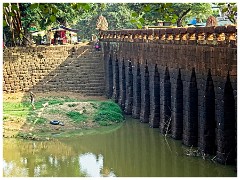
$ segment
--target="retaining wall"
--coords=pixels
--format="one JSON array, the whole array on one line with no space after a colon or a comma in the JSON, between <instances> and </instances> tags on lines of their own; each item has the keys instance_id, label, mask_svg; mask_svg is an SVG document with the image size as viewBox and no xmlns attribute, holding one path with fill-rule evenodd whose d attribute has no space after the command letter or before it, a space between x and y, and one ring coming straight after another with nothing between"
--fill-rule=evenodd
<instances>
[{"instance_id":1,"label":"retaining wall","mask_svg":"<svg viewBox=\"0 0 240 180\"><path fill-rule=\"evenodd\" d=\"M103 95L105 90L104 81L104 68L103 55L101 51L95 51L91 45L80 44L78 45L45 46L29 47L17 47L4 49L3 56L3 91L9 93L32 90L40 92L57 91L79 92L89 95Z\"/></svg>"}]
</instances>

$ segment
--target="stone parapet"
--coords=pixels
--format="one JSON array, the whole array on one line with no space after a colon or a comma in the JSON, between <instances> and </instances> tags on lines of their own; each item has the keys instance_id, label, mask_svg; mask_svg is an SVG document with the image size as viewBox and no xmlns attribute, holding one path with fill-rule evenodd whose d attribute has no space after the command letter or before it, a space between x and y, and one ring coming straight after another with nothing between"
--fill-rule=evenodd
<instances>
[{"instance_id":1,"label":"stone parapet","mask_svg":"<svg viewBox=\"0 0 240 180\"><path fill-rule=\"evenodd\" d=\"M100 31L100 38L104 41L110 41L131 42L144 42L162 44L184 44L199 45L220 46L237 47L237 42L236 38L237 34L237 27L232 25L227 26L223 26L201 27L180 27L172 28L150 29L132 29L116 30Z\"/></svg>"}]
</instances>

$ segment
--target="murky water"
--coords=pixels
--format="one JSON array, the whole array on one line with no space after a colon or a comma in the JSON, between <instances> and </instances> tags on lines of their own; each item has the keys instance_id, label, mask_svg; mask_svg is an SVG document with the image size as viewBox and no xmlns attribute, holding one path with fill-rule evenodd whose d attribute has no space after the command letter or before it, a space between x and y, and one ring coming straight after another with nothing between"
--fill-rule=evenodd
<instances>
[{"instance_id":1,"label":"murky water","mask_svg":"<svg viewBox=\"0 0 240 180\"><path fill-rule=\"evenodd\" d=\"M129 118L123 126L115 131L106 134L90 135L70 139L66 138L58 139L52 142L48 141L41 142L21 140L11 139L4 139L3 144L3 170L4 176L41 177L73 177L78 176L97 177L106 176L129 177L177 177L190 176L194 177L203 176L205 177L210 176L214 177L218 176L222 177L227 176L237 176L233 166L225 166L197 157L189 157L184 154L184 147L180 141L176 141L170 138L166 141L160 133L158 129L150 129L147 124L143 124L134 119Z\"/></svg>"}]
</instances>

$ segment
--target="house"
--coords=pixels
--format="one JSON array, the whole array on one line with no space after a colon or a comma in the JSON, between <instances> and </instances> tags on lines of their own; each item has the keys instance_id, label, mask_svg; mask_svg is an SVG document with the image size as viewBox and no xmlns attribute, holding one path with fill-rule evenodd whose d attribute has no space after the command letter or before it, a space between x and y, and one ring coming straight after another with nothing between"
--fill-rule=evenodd
<instances>
[{"instance_id":1,"label":"house","mask_svg":"<svg viewBox=\"0 0 240 180\"><path fill-rule=\"evenodd\" d=\"M74 42L76 38L74 40L74 37L78 34L76 33L80 30L68 28L64 26L61 25L58 27L50 29L49 34L52 34L48 36L50 37L49 41L52 43L50 44L63 44L72 43Z\"/></svg>"}]
</instances>

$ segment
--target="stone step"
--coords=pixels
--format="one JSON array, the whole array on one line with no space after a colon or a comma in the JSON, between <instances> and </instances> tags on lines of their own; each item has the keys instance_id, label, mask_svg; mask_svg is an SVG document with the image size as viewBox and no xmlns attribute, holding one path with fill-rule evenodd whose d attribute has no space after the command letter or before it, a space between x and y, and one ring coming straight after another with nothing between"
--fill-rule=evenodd
<instances>
[{"instance_id":1,"label":"stone step","mask_svg":"<svg viewBox=\"0 0 240 180\"><path fill-rule=\"evenodd\" d=\"M90 63L84 62L79 63L73 64L69 67L73 66L71 67L77 66L90 67L99 67L104 68L104 66L103 65L99 63L95 63L89 62ZM63 66L66 67L68 66Z\"/></svg>"},{"instance_id":2,"label":"stone step","mask_svg":"<svg viewBox=\"0 0 240 180\"><path fill-rule=\"evenodd\" d=\"M103 52L97 52L87 51L83 53L72 54L74 55L72 56L99 56L103 55Z\"/></svg>"},{"instance_id":3,"label":"stone step","mask_svg":"<svg viewBox=\"0 0 240 180\"><path fill-rule=\"evenodd\" d=\"M88 58L90 57L84 58L80 57L75 59L78 61L90 61L103 62L103 58L101 57L94 57Z\"/></svg>"},{"instance_id":4,"label":"stone step","mask_svg":"<svg viewBox=\"0 0 240 180\"><path fill-rule=\"evenodd\" d=\"M85 88L83 89L87 92L101 92L105 90L105 88L99 88L101 87L97 88Z\"/></svg>"},{"instance_id":5,"label":"stone step","mask_svg":"<svg viewBox=\"0 0 240 180\"><path fill-rule=\"evenodd\" d=\"M96 83L90 82L88 82L87 85L87 87L105 87L103 83L101 82Z\"/></svg>"},{"instance_id":6,"label":"stone step","mask_svg":"<svg viewBox=\"0 0 240 180\"><path fill-rule=\"evenodd\" d=\"M90 96L104 96L105 94L104 95L105 91L104 93L88 93L85 95Z\"/></svg>"},{"instance_id":7,"label":"stone step","mask_svg":"<svg viewBox=\"0 0 240 180\"><path fill-rule=\"evenodd\" d=\"M85 70L87 70L90 69L88 70L95 69L95 72L102 72L100 73L104 72L103 69L103 68L96 66L97 67L91 66L85 66L77 65L76 66L72 66L60 67L62 68L58 69L59 72L59 70L63 71L64 70L68 71L75 70L80 71L80 73Z\"/></svg>"},{"instance_id":8,"label":"stone step","mask_svg":"<svg viewBox=\"0 0 240 180\"><path fill-rule=\"evenodd\" d=\"M102 63L104 62L99 59L78 59L76 60L71 62L73 63L77 62L88 63Z\"/></svg>"},{"instance_id":9,"label":"stone step","mask_svg":"<svg viewBox=\"0 0 240 180\"><path fill-rule=\"evenodd\" d=\"M75 70L80 69L80 70L83 69L81 70L88 69L92 69L93 68L97 70L95 71L103 71L104 69L102 66L101 68L99 64L99 66L97 65L92 66L94 65L90 66L91 65L80 65L82 64L78 65L80 64L76 65L70 66L61 67L62 71L64 69L70 69L68 70L77 69Z\"/></svg>"},{"instance_id":10,"label":"stone step","mask_svg":"<svg viewBox=\"0 0 240 180\"><path fill-rule=\"evenodd\" d=\"M101 93L105 92L105 89L100 89L90 90L90 91L86 89L82 90L84 89L78 91L81 91L79 92L86 93Z\"/></svg>"},{"instance_id":11,"label":"stone step","mask_svg":"<svg viewBox=\"0 0 240 180\"><path fill-rule=\"evenodd\" d=\"M78 74L91 73L95 73L100 74L104 76L105 73L102 71L100 70L102 69L98 69L90 67L80 67L82 66L78 67L70 68L66 69L66 73L71 74L80 73Z\"/></svg>"},{"instance_id":12,"label":"stone step","mask_svg":"<svg viewBox=\"0 0 240 180\"><path fill-rule=\"evenodd\" d=\"M90 58L92 59L88 58L84 59L86 58L79 58L72 61L73 62L95 62L99 63L102 62L100 63L104 62L100 59L102 58Z\"/></svg>"}]
</instances>

